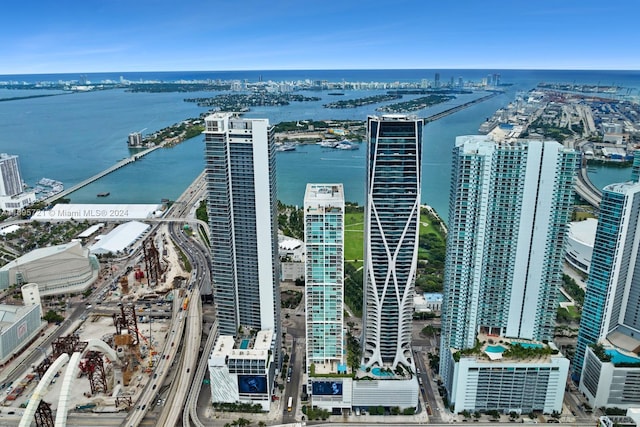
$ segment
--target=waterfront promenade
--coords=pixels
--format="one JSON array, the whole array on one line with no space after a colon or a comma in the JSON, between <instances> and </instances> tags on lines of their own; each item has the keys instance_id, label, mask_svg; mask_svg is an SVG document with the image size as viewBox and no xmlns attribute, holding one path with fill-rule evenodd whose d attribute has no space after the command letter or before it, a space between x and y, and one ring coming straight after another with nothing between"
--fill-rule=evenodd
<instances>
[{"instance_id":1,"label":"waterfront promenade","mask_svg":"<svg viewBox=\"0 0 640 427\"><path fill-rule=\"evenodd\" d=\"M147 149L146 149L120 161L108 168L91 177L86 179L81 182L58 193L42 200L47 205L58 199L62 198L85 186L86 186L99 179L121 168L160 148L164 147L164 143L163 143Z\"/></svg>"}]
</instances>

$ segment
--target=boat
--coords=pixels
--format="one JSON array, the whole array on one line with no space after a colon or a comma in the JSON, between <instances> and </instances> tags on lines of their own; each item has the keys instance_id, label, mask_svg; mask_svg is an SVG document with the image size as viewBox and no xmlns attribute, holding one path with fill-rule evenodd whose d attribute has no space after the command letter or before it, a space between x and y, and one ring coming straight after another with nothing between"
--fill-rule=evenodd
<instances>
[{"instance_id":1,"label":"boat","mask_svg":"<svg viewBox=\"0 0 640 427\"><path fill-rule=\"evenodd\" d=\"M341 96L345 94L342 92L329 92L328 95L337 96Z\"/></svg>"},{"instance_id":2,"label":"boat","mask_svg":"<svg viewBox=\"0 0 640 427\"><path fill-rule=\"evenodd\" d=\"M335 148L343 150L358 150L359 146L347 140L343 140L335 146Z\"/></svg>"},{"instance_id":3,"label":"boat","mask_svg":"<svg viewBox=\"0 0 640 427\"><path fill-rule=\"evenodd\" d=\"M283 144L276 147L276 151L281 152L292 151L296 150L296 146L293 144Z\"/></svg>"},{"instance_id":4,"label":"boat","mask_svg":"<svg viewBox=\"0 0 640 427\"><path fill-rule=\"evenodd\" d=\"M102 192L97 194L97 197L108 197L110 194L110 192Z\"/></svg>"},{"instance_id":5,"label":"boat","mask_svg":"<svg viewBox=\"0 0 640 427\"><path fill-rule=\"evenodd\" d=\"M326 148L335 148L338 144L339 143L335 140L327 139L329 140L324 140L318 143L318 145L319 145Z\"/></svg>"}]
</instances>

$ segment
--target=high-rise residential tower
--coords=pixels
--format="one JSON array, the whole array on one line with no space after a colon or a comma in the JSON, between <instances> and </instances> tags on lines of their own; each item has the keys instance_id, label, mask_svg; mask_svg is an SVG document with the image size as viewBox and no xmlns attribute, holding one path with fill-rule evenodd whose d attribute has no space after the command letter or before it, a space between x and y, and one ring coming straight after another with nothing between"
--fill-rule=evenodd
<instances>
[{"instance_id":1,"label":"high-rise residential tower","mask_svg":"<svg viewBox=\"0 0 640 427\"><path fill-rule=\"evenodd\" d=\"M343 301L344 297L343 281L344 277L344 194L342 184L307 184L304 200L304 227L306 251L305 284L307 365L315 364L315 373L337 373L344 361Z\"/></svg>"},{"instance_id":2,"label":"high-rise residential tower","mask_svg":"<svg viewBox=\"0 0 640 427\"><path fill-rule=\"evenodd\" d=\"M417 262L421 183L421 152L423 119L400 115L385 115L381 117L369 116L367 123L367 133L368 141L366 179L364 263L363 352L363 362L366 367L389 367L396 368L398 364L408 367L413 366L411 342L413 299Z\"/></svg>"},{"instance_id":3,"label":"high-rise residential tower","mask_svg":"<svg viewBox=\"0 0 640 427\"><path fill-rule=\"evenodd\" d=\"M277 242L277 210L274 132L267 119L244 119L229 113L216 113L205 118L206 171L209 222L211 234L212 272L214 295L221 334L235 336L240 328L279 331L279 276Z\"/></svg>"},{"instance_id":4,"label":"high-rise residential tower","mask_svg":"<svg viewBox=\"0 0 640 427\"><path fill-rule=\"evenodd\" d=\"M0 196L14 196L21 193L23 190L23 183L20 172L18 162L18 156L1 153L0 156Z\"/></svg>"},{"instance_id":5,"label":"high-rise residential tower","mask_svg":"<svg viewBox=\"0 0 640 427\"><path fill-rule=\"evenodd\" d=\"M640 347L640 232L640 182L628 182L606 186L603 191L593 252L582 313L577 346L572 368L574 381L580 379L580 388L592 407L617 407L626 408L640 404L640 359L638 355Z\"/></svg>"},{"instance_id":6,"label":"high-rise residential tower","mask_svg":"<svg viewBox=\"0 0 640 427\"><path fill-rule=\"evenodd\" d=\"M579 155L554 141L517 140L509 142L494 142L487 136L463 136L457 138L453 154L447 249L445 267L440 372L456 412L464 410L511 410L518 407L525 411L541 410L548 412L561 409L565 381L568 370L568 360L552 348L533 362L517 357L519 347L544 349L547 341L553 338L559 285L561 281L564 238L573 203L573 188Z\"/></svg>"}]
</instances>

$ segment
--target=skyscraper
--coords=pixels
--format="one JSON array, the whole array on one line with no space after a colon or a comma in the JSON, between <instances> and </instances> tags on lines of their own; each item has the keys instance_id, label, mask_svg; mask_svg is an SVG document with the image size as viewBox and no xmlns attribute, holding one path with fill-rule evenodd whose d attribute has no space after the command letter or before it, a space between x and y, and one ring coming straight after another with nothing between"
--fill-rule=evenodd
<instances>
[{"instance_id":1,"label":"skyscraper","mask_svg":"<svg viewBox=\"0 0 640 427\"><path fill-rule=\"evenodd\" d=\"M483 349L482 344L495 342L522 343L528 347L543 347L545 342L553 338L559 285L561 281L564 237L573 204L573 187L579 154L553 141L531 141L495 142L486 136L462 136L457 138L453 154L447 249L445 267L440 372L456 411L519 408L526 410L560 410L568 364L568 360L560 355L542 358L534 364L503 356L513 354L504 346ZM475 363L487 357L490 363ZM538 372L546 372L547 377L539 376Z\"/></svg>"},{"instance_id":2,"label":"skyscraper","mask_svg":"<svg viewBox=\"0 0 640 427\"><path fill-rule=\"evenodd\" d=\"M343 301L344 297L343 283L344 279L344 194L342 184L307 184L304 200L304 223L306 251L305 284L307 365L315 364L315 373L325 372L334 374L344 362Z\"/></svg>"},{"instance_id":3,"label":"skyscraper","mask_svg":"<svg viewBox=\"0 0 640 427\"><path fill-rule=\"evenodd\" d=\"M367 123L367 134L368 138L365 219L365 228L363 334L363 362L366 367L382 366L395 368L399 363L408 368L412 366L411 341L413 298L417 261L418 237L420 213L422 119L400 115L385 115L381 117L369 116Z\"/></svg>"},{"instance_id":4,"label":"skyscraper","mask_svg":"<svg viewBox=\"0 0 640 427\"><path fill-rule=\"evenodd\" d=\"M276 340L279 336L279 275L277 241L277 211L274 132L267 119L242 119L230 113L216 113L205 118L206 173L208 197L208 213L211 236L212 266L212 277L219 324L221 334L235 336L241 327L259 330L274 330Z\"/></svg>"},{"instance_id":5,"label":"skyscraper","mask_svg":"<svg viewBox=\"0 0 640 427\"><path fill-rule=\"evenodd\" d=\"M20 172L18 162L18 156L1 153L0 156L0 196L14 196L21 193L23 190L23 183Z\"/></svg>"},{"instance_id":6,"label":"skyscraper","mask_svg":"<svg viewBox=\"0 0 640 427\"><path fill-rule=\"evenodd\" d=\"M640 400L640 360L637 353L640 346L640 258L638 251L640 247L640 183L628 182L606 186L603 191L592 259L582 313L576 352L573 362L573 376L575 380L580 379L580 388L592 406L623 407L636 406Z\"/></svg>"}]
</instances>

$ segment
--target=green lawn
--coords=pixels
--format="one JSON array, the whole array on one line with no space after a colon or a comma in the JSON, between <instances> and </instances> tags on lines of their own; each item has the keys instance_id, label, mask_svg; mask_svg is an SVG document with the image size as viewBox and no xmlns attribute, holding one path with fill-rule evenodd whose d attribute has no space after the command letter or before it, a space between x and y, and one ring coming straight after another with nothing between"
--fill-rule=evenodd
<instances>
[{"instance_id":1,"label":"green lawn","mask_svg":"<svg viewBox=\"0 0 640 427\"><path fill-rule=\"evenodd\" d=\"M345 237L344 248L345 260L357 260L362 261L363 257L364 243L364 213L359 212L345 214ZM429 221L427 215L421 215L420 234L421 235L432 233L441 236Z\"/></svg>"},{"instance_id":2,"label":"green lawn","mask_svg":"<svg viewBox=\"0 0 640 427\"><path fill-rule=\"evenodd\" d=\"M358 260L362 261L363 257L364 239L364 213L360 212L353 213L349 213L345 214L345 237L344 248L345 260Z\"/></svg>"}]
</instances>

